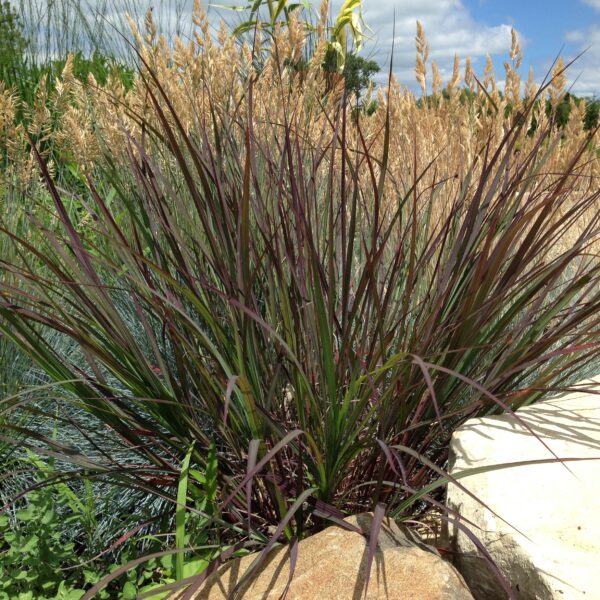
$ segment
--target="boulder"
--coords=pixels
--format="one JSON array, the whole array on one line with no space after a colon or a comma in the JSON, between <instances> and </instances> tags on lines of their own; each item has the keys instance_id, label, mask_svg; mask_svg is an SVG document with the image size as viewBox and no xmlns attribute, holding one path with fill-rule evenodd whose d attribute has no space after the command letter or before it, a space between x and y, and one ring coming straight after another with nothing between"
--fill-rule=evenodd
<instances>
[{"instance_id":1,"label":"boulder","mask_svg":"<svg viewBox=\"0 0 600 600\"><path fill-rule=\"evenodd\" d=\"M467 520L475 524L478 529L470 528L485 546L510 583L516 598L526 600L600 599L598 579L600 564L600 432L600 396L590 391L600 383L599 378L578 385L589 390L573 392L517 410L516 414L472 419L454 433L450 451L450 472L455 475L467 469L515 462L549 459L549 463L518 466L476 474L458 480L482 502L475 500L453 483L448 486L447 505ZM477 600L495 600L507 597L483 559L477 556L475 545L459 527L449 530L456 554L456 563ZM554 454L562 459L584 459L573 461L557 462Z\"/></svg>"},{"instance_id":2,"label":"boulder","mask_svg":"<svg viewBox=\"0 0 600 600\"><path fill-rule=\"evenodd\" d=\"M379 535L379 546L373 562L367 597L371 600L473 600L459 573L433 550L420 543L412 533L399 527L392 520L386 520ZM299 543L296 567L287 596L287 600L362 600L368 551L366 538L358 533L346 530L338 526L333 526ZM270 553L268 558L238 597L248 600L278 600L285 588L288 581L290 564L288 547L279 547ZM209 578L201 590L194 596L195 600L223 600L232 598L231 591L257 555L253 554L226 563ZM348 518L349 522L361 528L368 535L372 519L370 513Z\"/></svg>"}]
</instances>

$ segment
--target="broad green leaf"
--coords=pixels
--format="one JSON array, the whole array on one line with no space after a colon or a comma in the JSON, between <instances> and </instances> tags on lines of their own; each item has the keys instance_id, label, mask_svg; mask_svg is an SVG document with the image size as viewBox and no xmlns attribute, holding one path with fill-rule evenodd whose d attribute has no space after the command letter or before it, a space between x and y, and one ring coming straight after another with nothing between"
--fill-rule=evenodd
<instances>
[{"instance_id":1,"label":"broad green leaf","mask_svg":"<svg viewBox=\"0 0 600 600\"><path fill-rule=\"evenodd\" d=\"M183 550L185 546L185 528L187 505L188 481L191 457L194 447L193 441L189 449L182 462L177 494L177 506L175 515L176 527L176 533L175 540L177 549ZM184 561L184 552L179 552L176 556L176 579L183 579Z\"/></svg>"}]
</instances>

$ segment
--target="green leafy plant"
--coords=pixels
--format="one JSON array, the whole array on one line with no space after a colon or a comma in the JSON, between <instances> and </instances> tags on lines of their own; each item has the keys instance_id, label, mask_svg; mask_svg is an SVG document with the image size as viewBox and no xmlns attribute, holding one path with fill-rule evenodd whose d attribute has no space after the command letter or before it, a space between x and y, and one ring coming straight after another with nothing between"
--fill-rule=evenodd
<instances>
[{"instance_id":1,"label":"green leafy plant","mask_svg":"<svg viewBox=\"0 0 600 600\"><path fill-rule=\"evenodd\" d=\"M43 78L47 78L51 88L62 71L68 52L74 52L74 76L85 83L92 74L98 83L104 84L109 74L114 72L126 87L131 87L133 79L133 69L117 59L109 44L104 45L110 38L103 29L105 14L108 8L106 4L96 7L98 11L92 19L79 0L68 0L60 3L52 2L20 1L18 11L15 4L7 0L1 0L0 5L0 80L7 88L16 87L21 99L30 105L34 102L36 90ZM87 51L73 47L76 39L79 46L85 40ZM59 42L58 37L70 35L71 39Z\"/></svg>"},{"instance_id":2,"label":"green leafy plant","mask_svg":"<svg viewBox=\"0 0 600 600\"><path fill-rule=\"evenodd\" d=\"M596 99L592 99L586 106L585 118L584 119L585 129L589 131L594 131L598 127L600 114L600 100Z\"/></svg>"},{"instance_id":3,"label":"green leafy plant","mask_svg":"<svg viewBox=\"0 0 600 600\"><path fill-rule=\"evenodd\" d=\"M110 577L113 584L97 592L100 599L118 597L124 600L137 598L140 593L150 594L155 589L160 592L150 596L156 600L166 597L169 593L159 591L164 585L173 584L177 579L196 575L207 565L212 553L207 551L184 558L183 552L178 554L181 558L178 573L172 554L146 560L137 568L122 568L140 553L140 539L130 541L127 534L111 546L120 553L103 550L98 556L89 558L89 548L77 548L78 543L67 532L96 525L95 507L89 482L82 481L87 495L82 498L66 484L56 480L57 473L51 461L47 464L29 451L26 460L18 461L21 469L28 465L38 480L14 510L0 515L0 600L54 598L62 600L77 600L104 577ZM199 537L193 537L201 520L196 514L186 511L180 513L185 517L188 531L181 543L187 545L192 541L196 545L203 540L201 529ZM160 551L165 542L148 533L146 548ZM207 497L196 488L194 494L199 506L206 507ZM191 476L205 487L206 478L195 470ZM4 465L5 469L12 467L10 463Z\"/></svg>"},{"instance_id":4,"label":"green leafy plant","mask_svg":"<svg viewBox=\"0 0 600 600\"><path fill-rule=\"evenodd\" d=\"M360 97L362 93L371 83L371 78L380 71L379 65L373 60L368 60L358 55L350 54L346 58L343 74L345 79L345 87L351 97L354 95Z\"/></svg>"},{"instance_id":5,"label":"green leafy plant","mask_svg":"<svg viewBox=\"0 0 600 600\"><path fill-rule=\"evenodd\" d=\"M134 70L130 67L117 61L116 59L106 55L96 50L89 57L84 55L81 51L73 53L73 75L80 81L86 83L91 75L98 84L105 85L111 73L116 75L117 79L123 84L126 90L130 89L133 84ZM48 73L52 80L57 78L64 70L66 59L52 61L46 68L40 68L40 74Z\"/></svg>"},{"instance_id":6,"label":"green leafy plant","mask_svg":"<svg viewBox=\"0 0 600 600\"><path fill-rule=\"evenodd\" d=\"M339 11L334 23L331 31L330 48L335 52L338 71L340 72L344 71L348 49L348 33L350 33L351 47L357 51L361 49L364 39L362 15L361 11L362 7L362 0L345 0Z\"/></svg>"},{"instance_id":7,"label":"green leafy plant","mask_svg":"<svg viewBox=\"0 0 600 600\"><path fill-rule=\"evenodd\" d=\"M233 35L242 36L250 32L264 31L271 37L277 26L289 25L290 19L300 13L300 20L302 24L308 31L312 32L316 29L312 24L310 15L313 10L312 4L305 0L298 2L288 2L288 0L255 0L245 7L223 7L235 10L245 10L248 14L248 19L239 24L233 31ZM345 63L349 52L357 52L361 49L364 39L362 12L362 0L345 0L328 32L326 68L331 72L343 72ZM265 19L261 16L266 12Z\"/></svg>"},{"instance_id":8,"label":"green leafy plant","mask_svg":"<svg viewBox=\"0 0 600 600\"><path fill-rule=\"evenodd\" d=\"M6 514L0 514L0 598L7 600L18 599L57 598L68 600L77 600L85 593L78 585L84 582L71 569L76 558L73 542L65 543L63 536L63 528L72 526L77 518L73 514L65 517L71 498L66 496L64 486L59 491L48 486L28 493L26 505L15 511L12 519Z\"/></svg>"},{"instance_id":9,"label":"green leafy plant","mask_svg":"<svg viewBox=\"0 0 600 600\"><path fill-rule=\"evenodd\" d=\"M28 46L28 42L24 34L23 27L16 10L9 0L5 0L0 3L0 81L4 81L8 86L19 85L22 77L25 66L25 52Z\"/></svg>"},{"instance_id":10,"label":"green leafy plant","mask_svg":"<svg viewBox=\"0 0 600 600\"><path fill-rule=\"evenodd\" d=\"M194 443L190 448L185 456L182 464L177 493L177 506L175 514L175 546L179 552L175 555L175 576L177 581L202 572L209 564L211 558L216 552L209 549L210 540L209 533L210 519L215 514L216 508L218 484L218 466L216 448L214 443L209 447L206 462L206 471L202 473L196 469L191 468L190 463ZM207 548L198 555L186 557L185 550L195 547ZM189 511L190 505L194 511Z\"/></svg>"}]
</instances>

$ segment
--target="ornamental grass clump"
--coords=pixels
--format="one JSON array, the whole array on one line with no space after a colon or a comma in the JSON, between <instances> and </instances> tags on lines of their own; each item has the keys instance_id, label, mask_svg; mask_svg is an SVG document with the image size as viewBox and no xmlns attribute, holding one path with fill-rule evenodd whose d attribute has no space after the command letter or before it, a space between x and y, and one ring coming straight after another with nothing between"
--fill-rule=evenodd
<instances>
[{"instance_id":1,"label":"ornamental grass clump","mask_svg":"<svg viewBox=\"0 0 600 600\"><path fill-rule=\"evenodd\" d=\"M174 507L174 553L210 548L210 567L181 581L191 595L221 560L240 550L291 543L293 552L300 539L347 514L369 510L403 519L417 514L426 502L439 505L451 432L470 417L516 409L570 384L599 361L600 267L595 252L599 234L598 187L589 183L597 168L590 149L595 133L562 143L551 120L540 119L532 136L526 132L546 89L521 102L519 119L493 112L494 90L464 104L457 90L446 103L419 106L391 80L373 116L355 118L343 88L314 62L302 77L287 62L302 41L293 28L276 30L259 70L252 67L255 50L245 45L240 53L226 34L218 46L199 36L191 47L176 46L177 58L193 52L195 70L180 69L160 41L138 36L140 71L130 98L101 95L84 100L120 113L110 122L97 110L98 145L82 172L87 186L76 197L89 216L84 226L66 204L74 199L56 184L43 156L31 145L50 197L50 221L35 221L42 234L32 240L3 225L1 234L15 249L14 259L0 259L0 328L83 408L122 440L132 450L129 462L96 452L94 458L31 432L29 446L79 468L78 474L154 494ZM81 358L72 361L46 340L51 330L74 342ZM452 139L449 133L467 127L479 132ZM107 579L87 592L89 598Z\"/></svg>"}]
</instances>

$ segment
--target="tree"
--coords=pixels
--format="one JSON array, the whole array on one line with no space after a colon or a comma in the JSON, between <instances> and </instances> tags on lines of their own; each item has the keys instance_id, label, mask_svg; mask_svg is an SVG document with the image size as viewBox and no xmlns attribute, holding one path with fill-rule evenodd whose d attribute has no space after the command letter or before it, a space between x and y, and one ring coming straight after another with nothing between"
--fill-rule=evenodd
<instances>
[{"instance_id":1,"label":"tree","mask_svg":"<svg viewBox=\"0 0 600 600\"><path fill-rule=\"evenodd\" d=\"M563 98L556 106L554 110L554 120L558 128L564 128L568 122L570 118L571 109L572 109L570 101L571 96L570 93L566 93ZM547 114L550 116L552 113L552 106L549 101L547 104Z\"/></svg>"},{"instance_id":2,"label":"tree","mask_svg":"<svg viewBox=\"0 0 600 600\"><path fill-rule=\"evenodd\" d=\"M586 131L591 131L595 129L598 125L600 117L600 100L594 99L587 103L585 115L584 120L584 127Z\"/></svg>"},{"instance_id":3,"label":"tree","mask_svg":"<svg viewBox=\"0 0 600 600\"><path fill-rule=\"evenodd\" d=\"M0 80L9 86L19 84L22 71L25 61L24 54L29 43L23 34L23 28L18 15L8 0L0 2Z\"/></svg>"},{"instance_id":4,"label":"tree","mask_svg":"<svg viewBox=\"0 0 600 600\"><path fill-rule=\"evenodd\" d=\"M344 78L348 99L351 100L356 96L360 97L362 93L370 84L372 76L380 71L380 66L373 60L367 60L362 57L355 54L347 54L341 76ZM331 77L339 77L337 69L337 56L334 49L330 48L326 53L322 65L323 69ZM372 101L367 107L361 104L360 109L370 115L376 108L376 101Z\"/></svg>"},{"instance_id":5,"label":"tree","mask_svg":"<svg viewBox=\"0 0 600 600\"><path fill-rule=\"evenodd\" d=\"M355 54L348 54L346 60L343 72L345 80L345 86L349 95L355 95L360 97L362 93L369 85L373 76L380 71L380 66L373 60L368 60Z\"/></svg>"}]
</instances>

